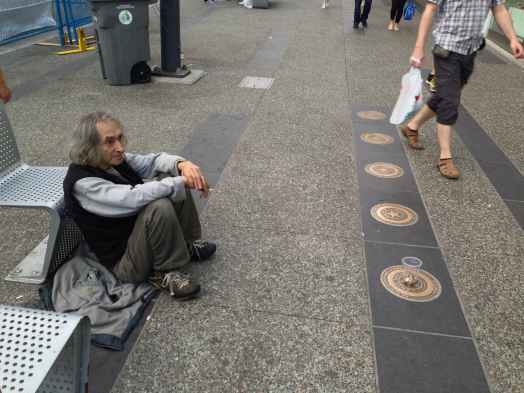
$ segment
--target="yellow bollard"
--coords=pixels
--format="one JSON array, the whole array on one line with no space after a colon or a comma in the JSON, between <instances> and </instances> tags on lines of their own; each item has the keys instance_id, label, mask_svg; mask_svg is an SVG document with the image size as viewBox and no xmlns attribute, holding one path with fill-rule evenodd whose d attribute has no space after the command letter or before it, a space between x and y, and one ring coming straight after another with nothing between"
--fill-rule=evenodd
<instances>
[{"instance_id":1,"label":"yellow bollard","mask_svg":"<svg viewBox=\"0 0 524 393\"><path fill-rule=\"evenodd\" d=\"M83 28L77 28L78 45L77 49L68 50L64 51L56 52L57 55L61 55L76 54L83 53L96 50L96 46L88 46L86 42L86 38L85 31Z\"/></svg>"}]
</instances>

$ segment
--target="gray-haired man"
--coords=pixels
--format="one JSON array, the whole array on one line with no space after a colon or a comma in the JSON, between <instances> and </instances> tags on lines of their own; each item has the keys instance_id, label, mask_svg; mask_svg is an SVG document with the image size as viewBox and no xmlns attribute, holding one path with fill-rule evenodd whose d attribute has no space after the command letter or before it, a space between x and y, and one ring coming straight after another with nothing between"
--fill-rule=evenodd
<instances>
[{"instance_id":1,"label":"gray-haired man","mask_svg":"<svg viewBox=\"0 0 524 393\"><path fill-rule=\"evenodd\" d=\"M460 102L461 90L467 82L473 71L475 57L477 52L484 44L484 38L482 32L483 26L490 9L496 21L508 39L515 59L524 58L524 50L515 33L510 16L502 0L428 0L425 10L421 18L417 40L410 61L413 66L420 67L424 58L424 48L427 36L432 23L433 16L436 12L438 16L433 33L435 44L433 51L437 85L436 92L422 109L405 125L401 127L402 134L408 139L409 146L414 149L424 149L418 140L418 130L432 117L437 116L437 132L440 149L440 155L437 167L441 175L450 179L458 179L460 173L453 163L451 151L451 126L457 121Z\"/></svg>"},{"instance_id":2,"label":"gray-haired man","mask_svg":"<svg viewBox=\"0 0 524 393\"><path fill-rule=\"evenodd\" d=\"M70 157L72 161L64 181L65 208L80 228L90 248L102 264L111 269L117 278L124 282L140 283L147 280L169 291L174 298L182 300L195 297L201 287L181 270L190 260L201 261L210 258L216 250L216 244L200 240L202 227L189 189L199 190L205 198L208 193L208 184L199 167L181 157L162 153L143 155L125 153L125 136L121 122L104 112L95 112L82 117L74 134ZM157 177L162 179L144 182L143 179Z\"/></svg>"}]
</instances>

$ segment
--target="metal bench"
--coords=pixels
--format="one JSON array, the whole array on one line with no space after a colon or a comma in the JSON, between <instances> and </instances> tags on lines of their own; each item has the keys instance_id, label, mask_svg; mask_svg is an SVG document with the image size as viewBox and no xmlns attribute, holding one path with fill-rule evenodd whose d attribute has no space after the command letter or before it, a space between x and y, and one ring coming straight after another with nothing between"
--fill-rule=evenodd
<instances>
[{"instance_id":1,"label":"metal bench","mask_svg":"<svg viewBox=\"0 0 524 393\"><path fill-rule=\"evenodd\" d=\"M60 392L83 393L87 392L89 355L90 329L88 318L72 314L64 314L39 310L0 305L0 392L5 393L27 393Z\"/></svg>"},{"instance_id":2,"label":"metal bench","mask_svg":"<svg viewBox=\"0 0 524 393\"><path fill-rule=\"evenodd\" d=\"M0 103L0 207L33 208L45 209L50 215L48 236L7 276L6 280L26 283L41 284L51 275L69 258L80 242L82 238L81 232L71 218L66 215L63 206L63 192L62 183L68 168L62 167L33 167L22 163L16 141L6 113L4 105Z\"/></svg>"}]
</instances>

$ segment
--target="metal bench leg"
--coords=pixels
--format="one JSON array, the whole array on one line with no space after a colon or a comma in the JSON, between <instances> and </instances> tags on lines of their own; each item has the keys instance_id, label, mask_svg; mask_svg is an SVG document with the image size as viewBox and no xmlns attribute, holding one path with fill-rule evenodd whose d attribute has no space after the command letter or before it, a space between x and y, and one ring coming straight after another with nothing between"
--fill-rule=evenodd
<instances>
[{"instance_id":1,"label":"metal bench leg","mask_svg":"<svg viewBox=\"0 0 524 393\"><path fill-rule=\"evenodd\" d=\"M9 281L33 284L41 284L46 280L48 271L55 252L55 246L60 228L61 224L61 215L56 209L47 209L50 215L49 228L49 235L34 249L29 253L5 279Z\"/></svg>"}]
</instances>

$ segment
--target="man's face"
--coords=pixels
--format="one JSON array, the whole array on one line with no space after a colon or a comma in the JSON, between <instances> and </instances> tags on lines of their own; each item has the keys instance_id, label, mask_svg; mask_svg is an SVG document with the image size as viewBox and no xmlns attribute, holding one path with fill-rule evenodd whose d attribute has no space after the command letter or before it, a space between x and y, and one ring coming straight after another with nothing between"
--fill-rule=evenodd
<instances>
[{"instance_id":1,"label":"man's face","mask_svg":"<svg viewBox=\"0 0 524 393\"><path fill-rule=\"evenodd\" d=\"M113 121L104 121L96 124L100 140L100 144L99 147L101 151L103 160L102 165L104 169L121 164L123 162L125 149L124 150L123 140L124 136L119 124Z\"/></svg>"}]
</instances>

